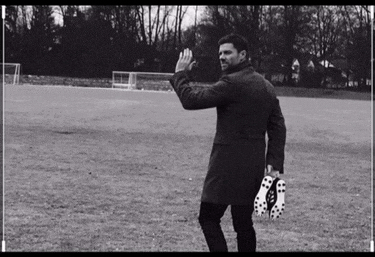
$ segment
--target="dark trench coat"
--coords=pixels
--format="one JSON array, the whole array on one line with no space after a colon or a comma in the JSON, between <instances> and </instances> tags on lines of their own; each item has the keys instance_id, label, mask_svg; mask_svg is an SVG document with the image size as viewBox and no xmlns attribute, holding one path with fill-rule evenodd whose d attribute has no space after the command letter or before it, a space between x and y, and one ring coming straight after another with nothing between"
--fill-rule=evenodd
<instances>
[{"instance_id":1,"label":"dark trench coat","mask_svg":"<svg viewBox=\"0 0 375 257\"><path fill-rule=\"evenodd\" d=\"M270 164L283 175L284 171L284 152L286 137L286 129L285 122L275 90L271 83L255 71L249 62L243 62L233 69L223 74L217 83L209 86L195 86L190 83L189 72L185 71L177 72L170 78L170 82L182 104L183 108L189 110L194 110L217 107L217 119L216 132L210 157L207 174L204 183L201 201L220 204L237 205L252 204L257 193L264 175L266 165ZM267 132L268 142L265 141Z\"/></svg>"}]
</instances>

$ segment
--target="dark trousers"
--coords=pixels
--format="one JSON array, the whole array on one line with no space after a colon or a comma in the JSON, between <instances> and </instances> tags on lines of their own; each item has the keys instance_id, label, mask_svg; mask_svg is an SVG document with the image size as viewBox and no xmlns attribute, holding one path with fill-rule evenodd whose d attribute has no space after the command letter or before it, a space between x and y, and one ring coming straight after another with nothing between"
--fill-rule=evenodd
<instances>
[{"instance_id":1,"label":"dark trousers","mask_svg":"<svg viewBox=\"0 0 375 257\"><path fill-rule=\"evenodd\" d=\"M228 205L208 203L209 202L201 202L199 217L199 221L208 246L211 253L212 252L227 252L228 250L226 241L222 230L220 224L221 219L227 209ZM231 212L234 230L237 234L237 244L239 252L255 252L256 248L256 234L253 225L252 219L253 205L231 205Z\"/></svg>"}]
</instances>

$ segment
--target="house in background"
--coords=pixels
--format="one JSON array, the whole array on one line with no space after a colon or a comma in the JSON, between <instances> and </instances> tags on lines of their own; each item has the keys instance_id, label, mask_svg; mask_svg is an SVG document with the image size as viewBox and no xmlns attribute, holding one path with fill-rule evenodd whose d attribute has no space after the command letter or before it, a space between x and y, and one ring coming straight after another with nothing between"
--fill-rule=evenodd
<instances>
[{"instance_id":1,"label":"house in background","mask_svg":"<svg viewBox=\"0 0 375 257\"><path fill-rule=\"evenodd\" d=\"M344 88L358 86L358 83L354 82L353 74L352 70L350 70L346 60L344 59L335 59L331 61L325 60L320 61L319 63L322 68L321 71L323 73L323 77L321 83L327 88Z\"/></svg>"},{"instance_id":2,"label":"house in background","mask_svg":"<svg viewBox=\"0 0 375 257\"><path fill-rule=\"evenodd\" d=\"M285 62L278 56L267 56L263 58L260 66L258 72L262 74L276 86L295 86L313 88L358 88L358 83L354 77L354 73L350 68L345 58L338 58L331 60L320 60L314 56L309 54L305 54L294 58L292 67L286 67ZM288 73L291 74L290 81L288 81ZM370 80L368 79L367 84L370 85Z\"/></svg>"},{"instance_id":3,"label":"house in background","mask_svg":"<svg viewBox=\"0 0 375 257\"><path fill-rule=\"evenodd\" d=\"M298 84L300 81L300 64L298 60L299 59L294 58L292 65L292 74L291 78L294 84Z\"/></svg>"}]
</instances>

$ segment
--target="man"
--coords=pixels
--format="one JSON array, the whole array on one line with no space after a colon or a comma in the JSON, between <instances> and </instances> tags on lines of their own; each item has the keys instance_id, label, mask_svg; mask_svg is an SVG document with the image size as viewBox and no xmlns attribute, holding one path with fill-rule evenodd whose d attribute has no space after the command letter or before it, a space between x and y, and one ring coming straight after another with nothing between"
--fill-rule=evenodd
<instances>
[{"instance_id":1,"label":"man","mask_svg":"<svg viewBox=\"0 0 375 257\"><path fill-rule=\"evenodd\" d=\"M192 62L192 53L188 48L181 52L173 75L170 81L181 102L184 109L193 110L217 107L217 122L216 131L206 177L204 182L199 215L199 221L210 251L228 251L226 242L219 222L230 204L234 229L237 234L238 251L256 251L256 237L251 216L254 210L254 200L264 176L265 167L267 167L267 175L275 178L283 173L284 152L286 133L285 123L273 85L254 70L249 61L247 41L241 35L231 34L219 39L219 57L223 74L217 83L211 86L203 87L195 87L190 84L189 73L195 62ZM267 153L265 136L266 132L268 136Z\"/></svg>"}]
</instances>

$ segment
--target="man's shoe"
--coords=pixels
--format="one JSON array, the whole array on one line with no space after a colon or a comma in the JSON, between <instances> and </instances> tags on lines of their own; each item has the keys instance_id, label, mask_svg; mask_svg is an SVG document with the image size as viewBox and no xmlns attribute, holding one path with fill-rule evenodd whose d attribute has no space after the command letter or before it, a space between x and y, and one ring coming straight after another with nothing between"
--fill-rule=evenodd
<instances>
[{"instance_id":1,"label":"man's shoe","mask_svg":"<svg viewBox=\"0 0 375 257\"><path fill-rule=\"evenodd\" d=\"M273 181L272 185L266 197L267 205L267 209L269 212L269 217L273 220L274 220L280 217L283 212L285 208L285 191L286 185L284 180L277 178L276 177Z\"/></svg>"},{"instance_id":2,"label":"man's shoe","mask_svg":"<svg viewBox=\"0 0 375 257\"><path fill-rule=\"evenodd\" d=\"M265 213L268 208L266 197L269 190L270 190L273 180L274 179L270 176L265 176L262 181L260 189L258 193L255 198L254 203L254 209L257 216L260 216Z\"/></svg>"}]
</instances>

